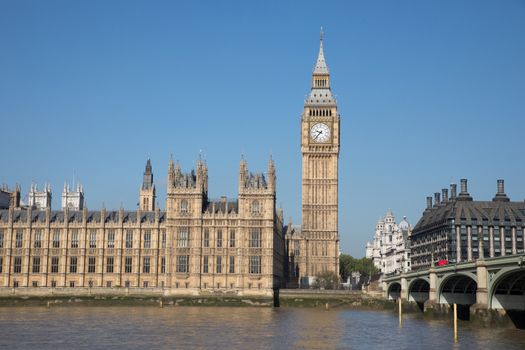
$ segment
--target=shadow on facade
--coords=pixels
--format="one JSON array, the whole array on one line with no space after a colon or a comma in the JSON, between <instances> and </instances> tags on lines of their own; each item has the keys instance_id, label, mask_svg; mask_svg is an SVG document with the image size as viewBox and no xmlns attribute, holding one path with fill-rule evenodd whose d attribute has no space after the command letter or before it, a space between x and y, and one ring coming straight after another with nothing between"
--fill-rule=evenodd
<instances>
[{"instance_id":1,"label":"shadow on facade","mask_svg":"<svg viewBox=\"0 0 525 350\"><path fill-rule=\"evenodd\" d=\"M423 279L416 279L410 286L408 296L408 300L416 303L421 312L424 312L424 306L425 302L429 299L430 283Z\"/></svg>"},{"instance_id":2,"label":"shadow on facade","mask_svg":"<svg viewBox=\"0 0 525 350\"><path fill-rule=\"evenodd\" d=\"M494 291L492 298L492 307L496 309L504 309L511 320L518 329L525 329L525 270L522 268L519 269L502 276L499 281L496 281Z\"/></svg>"}]
</instances>

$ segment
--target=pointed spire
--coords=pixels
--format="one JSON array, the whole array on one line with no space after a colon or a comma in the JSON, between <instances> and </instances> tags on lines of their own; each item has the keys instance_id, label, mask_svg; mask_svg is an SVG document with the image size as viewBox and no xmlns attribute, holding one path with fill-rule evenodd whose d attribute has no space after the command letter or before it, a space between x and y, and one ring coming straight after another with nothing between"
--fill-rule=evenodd
<instances>
[{"instance_id":1,"label":"pointed spire","mask_svg":"<svg viewBox=\"0 0 525 350\"><path fill-rule=\"evenodd\" d=\"M329 71L325 60L324 54L323 43L323 39L324 33L322 28L321 26L320 37L320 47L318 56L316 64L313 73L315 75L328 75Z\"/></svg>"},{"instance_id":2,"label":"pointed spire","mask_svg":"<svg viewBox=\"0 0 525 350\"><path fill-rule=\"evenodd\" d=\"M145 190L147 189L151 189L153 185L153 176L151 162L149 158L148 157L143 176L143 180L142 189Z\"/></svg>"}]
</instances>

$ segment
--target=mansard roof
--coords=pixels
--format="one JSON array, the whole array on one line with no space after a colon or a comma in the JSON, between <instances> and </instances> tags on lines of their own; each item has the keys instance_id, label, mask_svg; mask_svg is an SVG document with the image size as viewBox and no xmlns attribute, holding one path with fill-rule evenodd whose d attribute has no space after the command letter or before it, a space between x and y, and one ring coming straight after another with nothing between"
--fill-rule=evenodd
<instances>
[{"instance_id":1,"label":"mansard roof","mask_svg":"<svg viewBox=\"0 0 525 350\"><path fill-rule=\"evenodd\" d=\"M220 213L224 214L233 213L238 213L238 202L237 200L233 201L225 201L224 199L221 199L217 200L212 200L207 202L203 211L206 213Z\"/></svg>"},{"instance_id":2,"label":"mansard roof","mask_svg":"<svg viewBox=\"0 0 525 350\"><path fill-rule=\"evenodd\" d=\"M422 217L415 226L412 234L415 235L426 230L441 226L450 220L454 220L454 224L500 226L498 225L520 226L525 223L525 202L485 201L475 201L453 200L442 203L430 209L425 210Z\"/></svg>"},{"instance_id":3,"label":"mansard roof","mask_svg":"<svg viewBox=\"0 0 525 350\"><path fill-rule=\"evenodd\" d=\"M31 222L46 222L46 210L14 210L13 215L13 222L27 222L29 213L31 213ZM76 211L68 210L68 223L82 222L83 218L83 211ZM140 222L144 223L148 222L151 223L155 222L155 211L140 211ZM93 222L101 223L101 211L86 211L86 220L88 223ZM63 224L65 211L50 211L50 222L54 223L58 222ZM105 214L104 222L108 223L112 222L117 224L119 216L119 210L114 211L106 211ZM123 223L128 222L137 223L137 211L123 211ZM0 210L0 222L8 222L9 218L9 210ZM159 212L159 221L164 223L165 217L165 212Z\"/></svg>"}]
</instances>

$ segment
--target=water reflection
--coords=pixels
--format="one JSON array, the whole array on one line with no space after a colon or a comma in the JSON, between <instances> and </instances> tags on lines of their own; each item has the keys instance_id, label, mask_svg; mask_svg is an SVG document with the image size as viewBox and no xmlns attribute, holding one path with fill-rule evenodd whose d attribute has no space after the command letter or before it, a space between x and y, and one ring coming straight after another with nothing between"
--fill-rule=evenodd
<instances>
[{"instance_id":1,"label":"water reflection","mask_svg":"<svg viewBox=\"0 0 525 350\"><path fill-rule=\"evenodd\" d=\"M368 349L420 349L426 347L440 349L525 349L525 330L477 329L467 322L460 323L460 342L454 346L451 325L446 321L427 321L416 315L407 315L400 329L395 313L332 309L328 311L321 309L282 308L176 307L157 308L153 307L61 307L47 308L14 307L0 309L0 348L17 349L88 349L97 348L202 349L217 348L240 349Z\"/></svg>"}]
</instances>

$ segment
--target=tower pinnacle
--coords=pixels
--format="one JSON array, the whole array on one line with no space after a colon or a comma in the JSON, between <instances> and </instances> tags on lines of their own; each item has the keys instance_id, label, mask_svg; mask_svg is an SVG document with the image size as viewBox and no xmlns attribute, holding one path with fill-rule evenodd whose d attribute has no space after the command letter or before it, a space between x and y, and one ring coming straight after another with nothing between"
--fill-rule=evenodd
<instances>
[{"instance_id":1,"label":"tower pinnacle","mask_svg":"<svg viewBox=\"0 0 525 350\"><path fill-rule=\"evenodd\" d=\"M324 33L322 28L321 26L320 37L320 47L318 56L316 64L314 68L313 74L316 75L329 75L329 71L325 60L324 54L323 41Z\"/></svg>"}]
</instances>

